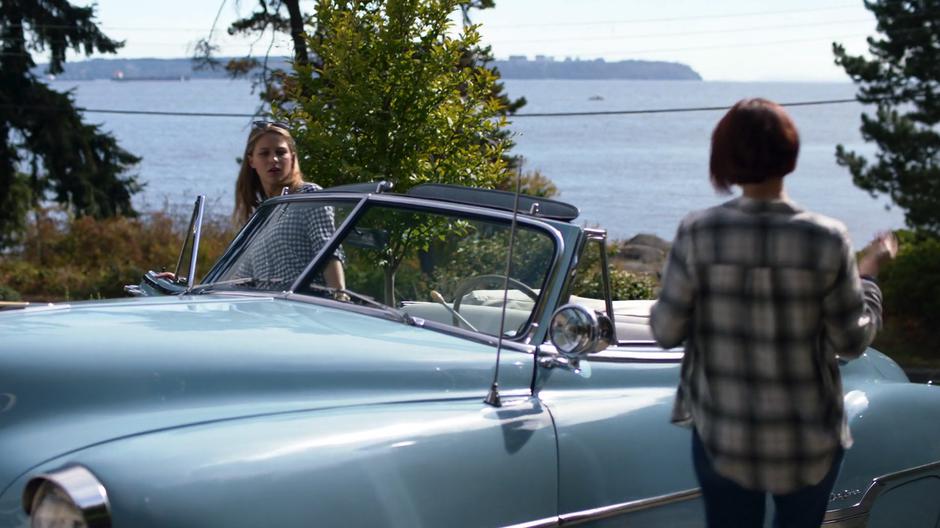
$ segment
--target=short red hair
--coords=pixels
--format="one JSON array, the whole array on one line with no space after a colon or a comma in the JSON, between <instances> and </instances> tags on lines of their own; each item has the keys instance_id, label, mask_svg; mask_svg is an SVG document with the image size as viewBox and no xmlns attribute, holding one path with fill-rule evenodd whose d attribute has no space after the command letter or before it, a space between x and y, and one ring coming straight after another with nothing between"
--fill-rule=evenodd
<instances>
[{"instance_id":1,"label":"short red hair","mask_svg":"<svg viewBox=\"0 0 940 528\"><path fill-rule=\"evenodd\" d=\"M740 184L759 183L776 178L781 178L795 169L800 144L798 131L793 121L779 104L761 98L740 100L725 114L714 129L711 142L710 171L711 182L718 192L729 193L731 185Z\"/></svg>"}]
</instances>

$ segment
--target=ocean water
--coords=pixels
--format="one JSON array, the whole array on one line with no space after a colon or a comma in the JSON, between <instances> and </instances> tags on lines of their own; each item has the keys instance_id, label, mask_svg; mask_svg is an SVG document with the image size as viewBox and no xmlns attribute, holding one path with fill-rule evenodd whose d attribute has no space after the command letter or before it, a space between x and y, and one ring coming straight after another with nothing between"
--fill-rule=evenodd
<instances>
[{"instance_id":1,"label":"ocean water","mask_svg":"<svg viewBox=\"0 0 940 528\"><path fill-rule=\"evenodd\" d=\"M638 233L651 233L670 240L680 219L690 210L711 206L727 199L714 193L708 182L707 164L710 132L724 111L698 111L694 112L604 116L552 117L514 117L511 127L517 144L514 151L525 156L525 169L538 170L555 182L563 199L579 207L583 224L606 227L613 238L627 238ZM232 208L237 163L252 121L251 117L190 117L87 113L86 118L114 134L122 146L144 159L136 170L147 188L135 199L141 209L163 208L186 210L196 194L207 194L210 213L229 214ZM751 83L650 81L505 80L510 97L524 96L529 102L519 113L627 110L705 107L727 107L743 97L762 96L781 102L853 98L854 88L850 83ZM875 199L853 186L849 172L835 163L834 153L837 143L868 155L875 151L859 137L858 127L863 106L853 103L789 108L801 134L801 151L797 170L786 178L789 195L804 207L845 221L855 245L862 245L880 229L903 227L903 215L884 198ZM72 89L78 105L91 109L167 111L252 114L259 102L248 81L219 80L114 82L114 81L52 82L55 89ZM303 167L309 179L316 181L316 168Z\"/></svg>"}]
</instances>

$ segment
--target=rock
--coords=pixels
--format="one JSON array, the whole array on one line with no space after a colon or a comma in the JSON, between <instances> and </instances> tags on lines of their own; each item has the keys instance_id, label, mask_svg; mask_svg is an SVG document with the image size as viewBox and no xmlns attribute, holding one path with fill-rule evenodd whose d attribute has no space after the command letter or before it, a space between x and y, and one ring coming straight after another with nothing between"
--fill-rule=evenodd
<instances>
[{"instance_id":1,"label":"rock","mask_svg":"<svg viewBox=\"0 0 940 528\"><path fill-rule=\"evenodd\" d=\"M616 252L612 259L612 265L630 272L659 277L662 271L671 244L655 235L647 234L639 234L626 241L615 242Z\"/></svg>"},{"instance_id":2,"label":"rock","mask_svg":"<svg viewBox=\"0 0 940 528\"><path fill-rule=\"evenodd\" d=\"M665 240L655 235L641 233L622 243L624 245L650 246L661 249L665 254L671 247L671 242Z\"/></svg>"}]
</instances>

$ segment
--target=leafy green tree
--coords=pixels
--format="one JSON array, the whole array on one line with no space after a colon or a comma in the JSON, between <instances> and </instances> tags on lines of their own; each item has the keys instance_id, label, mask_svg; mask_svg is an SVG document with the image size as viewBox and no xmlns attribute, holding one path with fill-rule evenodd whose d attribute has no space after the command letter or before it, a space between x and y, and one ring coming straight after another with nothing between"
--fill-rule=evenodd
<instances>
[{"instance_id":1,"label":"leafy green tree","mask_svg":"<svg viewBox=\"0 0 940 528\"><path fill-rule=\"evenodd\" d=\"M841 45L833 44L836 63L841 66L859 87L857 98L862 103L877 105L875 115L862 115L861 131L865 140L873 143L879 148L873 162L841 145L837 146L836 157L839 164L848 167L856 185L874 195L885 194L905 212L907 224L913 228L940 235L940 139L937 125L940 120L940 48L940 0L876 0L865 2L865 6L875 15L880 36L867 39L871 58L849 55Z\"/></svg>"},{"instance_id":2,"label":"leafy green tree","mask_svg":"<svg viewBox=\"0 0 940 528\"><path fill-rule=\"evenodd\" d=\"M316 32L307 38L310 54L318 58L318 64L294 64L294 71L285 82L285 103L273 103L275 116L291 123L305 171L317 183L328 186L364 181L387 180L394 183L396 191L403 192L416 185L431 182L492 188L510 172L505 155L512 142L498 132L506 126L505 104L495 89L496 73L468 59L468 52L479 45L479 36L472 24L455 34L450 17L460 6L459 0L319 0L316 9ZM393 303L395 276L405 256L417 248L429 249L441 226L408 223L388 217L386 232L402 234L400 239L392 240L376 265L385 271L385 300Z\"/></svg>"},{"instance_id":3,"label":"leafy green tree","mask_svg":"<svg viewBox=\"0 0 940 528\"><path fill-rule=\"evenodd\" d=\"M296 65L286 88L291 105L275 105L276 114L292 123L305 171L318 183L326 185L383 179L392 181L399 192L424 182L448 183L491 188L509 171L504 155L512 143L497 133L507 125L504 101L493 93L497 75L482 65L460 63L467 51L479 44L479 35L472 24L455 35L449 17L461 4L456 0L320 0L316 9L317 33L307 38L310 51L323 63L320 67Z\"/></svg>"},{"instance_id":4,"label":"leafy green tree","mask_svg":"<svg viewBox=\"0 0 940 528\"><path fill-rule=\"evenodd\" d=\"M28 211L43 201L51 199L67 206L72 213L101 217L134 213L130 197L141 188L136 179L125 172L140 160L120 147L111 135L101 131L98 126L84 123L70 93L55 92L30 72L35 65L31 53L49 53L48 73L61 73L69 49L89 55L95 52L113 53L124 44L107 38L94 23L94 7L74 7L66 0L4 0L0 5L0 246L11 244L23 230Z\"/></svg>"},{"instance_id":5,"label":"leafy green tree","mask_svg":"<svg viewBox=\"0 0 940 528\"><path fill-rule=\"evenodd\" d=\"M260 36L268 32L290 34L294 49L293 64L312 65L315 70L322 67L321 59L308 48L303 28L309 28L315 39L323 39L323 33L317 33L317 22L315 17L301 11L297 0L258 0L253 11L232 23L227 29L228 35L251 36ZM280 68L284 63L271 63L269 55L231 58L224 65L213 56L217 51L210 41L214 28L208 37L197 44L194 60L198 68L212 68L223 67L234 77L251 76L255 86L259 89L262 105L259 111L264 111L267 105L274 101L287 102L283 88L288 72ZM496 188L511 191L516 188L516 173L520 172L522 193L548 197L557 195L558 191L552 181L537 171L521 172L523 158L510 152L514 144L511 139L511 130L500 128L492 133L508 143L503 155L508 166L512 170L496 183ZM494 61L491 47L477 45L465 50L459 65L466 67L480 65L490 69L499 78L499 71L490 64ZM502 82L498 81L492 84L493 96L501 100L502 106L501 113L509 117L527 103L524 97L510 99L506 93ZM495 0L462 0L458 3L464 27L472 25L471 12L495 7Z\"/></svg>"}]
</instances>

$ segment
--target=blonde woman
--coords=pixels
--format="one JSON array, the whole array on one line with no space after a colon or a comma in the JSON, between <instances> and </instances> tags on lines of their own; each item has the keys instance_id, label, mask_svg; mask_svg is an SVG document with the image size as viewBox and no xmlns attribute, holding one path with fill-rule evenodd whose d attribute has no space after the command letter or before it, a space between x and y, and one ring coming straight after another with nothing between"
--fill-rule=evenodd
<instances>
[{"instance_id":1,"label":"blonde woman","mask_svg":"<svg viewBox=\"0 0 940 528\"><path fill-rule=\"evenodd\" d=\"M248 137L236 185L234 220L242 227L265 199L284 194L301 193L318 191L322 187L310 182L305 182L298 162L296 145L286 125L275 122L255 122ZM332 207L302 209L295 215L287 214L279 220L278 227L265 233L263 243L254 245L258 250L244 260L239 273L262 281L275 282L280 287L293 281L316 254L329 240L335 227ZM345 284L341 251L329 260L323 272L323 278L327 286L343 290ZM302 233L303 248L291 243L298 240L292 233Z\"/></svg>"},{"instance_id":2,"label":"blonde woman","mask_svg":"<svg viewBox=\"0 0 940 528\"><path fill-rule=\"evenodd\" d=\"M265 199L283 194L286 187L290 193L320 190L319 186L313 183L304 182L300 167L296 160L297 151L295 143L286 125L275 122L255 121L246 144L236 184L234 219L239 226L244 226L257 208Z\"/></svg>"}]
</instances>

